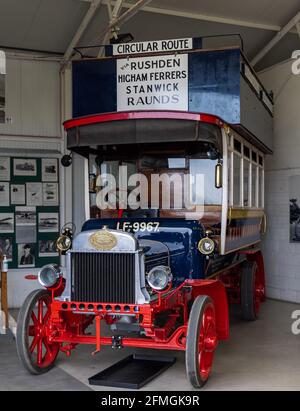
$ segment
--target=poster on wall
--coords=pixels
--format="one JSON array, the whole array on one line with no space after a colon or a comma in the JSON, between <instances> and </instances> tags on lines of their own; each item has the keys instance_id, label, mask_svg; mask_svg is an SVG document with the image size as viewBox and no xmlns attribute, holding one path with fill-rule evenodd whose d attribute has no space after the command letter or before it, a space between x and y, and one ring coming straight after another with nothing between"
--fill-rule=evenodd
<instances>
[{"instance_id":1,"label":"poster on wall","mask_svg":"<svg viewBox=\"0 0 300 411\"><path fill-rule=\"evenodd\" d=\"M0 238L0 254L5 255L9 263L10 261L11 263L13 256L13 237L7 236Z\"/></svg>"},{"instance_id":2,"label":"poster on wall","mask_svg":"<svg viewBox=\"0 0 300 411\"><path fill-rule=\"evenodd\" d=\"M117 111L153 110L175 110L188 111L189 102L188 99L188 54L180 54L182 55L151 56L127 59L117 59Z\"/></svg>"},{"instance_id":3,"label":"poster on wall","mask_svg":"<svg viewBox=\"0 0 300 411\"><path fill-rule=\"evenodd\" d=\"M38 228L39 232L58 232L59 230L59 217L58 213L39 213L39 215Z\"/></svg>"},{"instance_id":4,"label":"poster on wall","mask_svg":"<svg viewBox=\"0 0 300 411\"><path fill-rule=\"evenodd\" d=\"M57 182L58 180L58 163L57 159L42 159L42 181L48 181Z\"/></svg>"},{"instance_id":5,"label":"poster on wall","mask_svg":"<svg viewBox=\"0 0 300 411\"><path fill-rule=\"evenodd\" d=\"M12 213L0 213L0 233L14 233L14 214Z\"/></svg>"},{"instance_id":6,"label":"poster on wall","mask_svg":"<svg viewBox=\"0 0 300 411\"><path fill-rule=\"evenodd\" d=\"M10 205L10 203L9 198L10 200L9 191L9 183L5 182L0 182L0 207L6 207Z\"/></svg>"},{"instance_id":7,"label":"poster on wall","mask_svg":"<svg viewBox=\"0 0 300 411\"><path fill-rule=\"evenodd\" d=\"M9 181L10 179L10 158L8 157L0 157L0 181Z\"/></svg>"},{"instance_id":8,"label":"poster on wall","mask_svg":"<svg viewBox=\"0 0 300 411\"><path fill-rule=\"evenodd\" d=\"M42 240L40 241L39 242L39 257L57 257L59 254L56 249L54 240Z\"/></svg>"},{"instance_id":9,"label":"poster on wall","mask_svg":"<svg viewBox=\"0 0 300 411\"><path fill-rule=\"evenodd\" d=\"M58 184L56 183L44 183L43 186L43 205L46 206L58 206L59 201L58 192Z\"/></svg>"},{"instance_id":10,"label":"poster on wall","mask_svg":"<svg viewBox=\"0 0 300 411\"><path fill-rule=\"evenodd\" d=\"M32 243L36 242L37 233L36 224L36 207L15 207L16 227L16 243Z\"/></svg>"},{"instance_id":11,"label":"poster on wall","mask_svg":"<svg viewBox=\"0 0 300 411\"><path fill-rule=\"evenodd\" d=\"M11 204L14 205L25 205L26 200L25 195L25 185L23 184L11 184Z\"/></svg>"},{"instance_id":12,"label":"poster on wall","mask_svg":"<svg viewBox=\"0 0 300 411\"><path fill-rule=\"evenodd\" d=\"M295 176L291 176L289 179L290 204L290 243L300 243L300 174Z\"/></svg>"},{"instance_id":13,"label":"poster on wall","mask_svg":"<svg viewBox=\"0 0 300 411\"><path fill-rule=\"evenodd\" d=\"M19 244L18 247L18 267L21 268L31 267L35 267L35 253L34 244L26 243L24 244Z\"/></svg>"},{"instance_id":14,"label":"poster on wall","mask_svg":"<svg viewBox=\"0 0 300 411\"><path fill-rule=\"evenodd\" d=\"M27 206L41 206L43 203L43 192L42 183L26 183L26 193L27 201L26 199Z\"/></svg>"},{"instance_id":15,"label":"poster on wall","mask_svg":"<svg viewBox=\"0 0 300 411\"><path fill-rule=\"evenodd\" d=\"M14 159L13 162L13 170L14 176L36 176L37 174L37 163L36 159Z\"/></svg>"}]
</instances>

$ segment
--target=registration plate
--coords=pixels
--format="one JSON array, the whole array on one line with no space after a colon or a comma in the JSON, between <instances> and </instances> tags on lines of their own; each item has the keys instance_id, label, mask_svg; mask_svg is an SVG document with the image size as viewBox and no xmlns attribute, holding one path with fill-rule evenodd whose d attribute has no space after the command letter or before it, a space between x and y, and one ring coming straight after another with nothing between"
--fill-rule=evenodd
<instances>
[{"instance_id":1,"label":"registration plate","mask_svg":"<svg viewBox=\"0 0 300 411\"><path fill-rule=\"evenodd\" d=\"M160 223L158 222L118 222L117 225L117 230L120 230L134 232L159 232Z\"/></svg>"}]
</instances>

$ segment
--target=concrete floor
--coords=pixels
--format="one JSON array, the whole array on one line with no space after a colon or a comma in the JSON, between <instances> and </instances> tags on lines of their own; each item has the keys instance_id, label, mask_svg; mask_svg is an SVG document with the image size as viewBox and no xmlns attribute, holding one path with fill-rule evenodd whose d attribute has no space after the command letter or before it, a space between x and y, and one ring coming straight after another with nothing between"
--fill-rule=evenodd
<instances>
[{"instance_id":1,"label":"concrete floor","mask_svg":"<svg viewBox=\"0 0 300 411\"><path fill-rule=\"evenodd\" d=\"M292 320L291 315L293 311L299 309L299 305L269 300L263 305L259 321L252 323L245 323L239 320L238 312L233 312L231 316L231 336L230 340L219 345L215 358L213 372L209 381L202 390L300 390L300 336L293 335L291 331ZM103 348L102 352L93 358L90 354L94 347L80 346L73 352L71 357L67 358L64 354L60 354L56 367L50 373L37 377L28 375L19 365L12 336L0 336L0 390L74 390L78 391L91 389L101 391L112 390L106 387L88 386L88 378L134 352L146 353L145 350L128 349L116 352L107 347ZM168 355L177 356L177 363L155 380L142 389L153 391L161 390L166 391L192 390L185 376L184 353L169 352ZM147 350L147 354L156 354L156 351Z\"/></svg>"}]
</instances>

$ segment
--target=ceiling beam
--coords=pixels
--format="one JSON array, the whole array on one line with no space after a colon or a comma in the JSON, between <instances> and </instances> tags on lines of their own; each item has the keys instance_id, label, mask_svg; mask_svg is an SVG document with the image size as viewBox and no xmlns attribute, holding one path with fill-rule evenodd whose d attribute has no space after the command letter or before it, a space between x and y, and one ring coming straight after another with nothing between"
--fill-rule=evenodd
<instances>
[{"instance_id":1,"label":"ceiling beam","mask_svg":"<svg viewBox=\"0 0 300 411\"><path fill-rule=\"evenodd\" d=\"M90 6L83 19L68 47L64 55L63 60L63 66L65 66L70 60L72 56L74 48L78 43L87 27L89 23L94 16L95 14L102 2L102 0L89 0Z\"/></svg>"},{"instance_id":2,"label":"ceiling beam","mask_svg":"<svg viewBox=\"0 0 300 411\"><path fill-rule=\"evenodd\" d=\"M110 23L108 29L112 29L113 28L117 25L119 25L123 24L134 16L139 10L143 8L144 11L145 7L153 0L140 0L135 3L136 4L131 4L130 7L126 7L126 6L123 2L122 7L129 9L121 15L116 19Z\"/></svg>"},{"instance_id":3,"label":"ceiling beam","mask_svg":"<svg viewBox=\"0 0 300 411\"><path fill-rule=\"evenodd\" d=\"M238 26L242 27L253 28L272 31L281 31L281 26L277 25L268 24L260 23L255 22L241 19L235 19L218 16L209 15L200 13L183 11L179 10L174 10L152 6L144 6L143 11L152 13L178 17L187 18L198 20L218 23ZM132 7L132 3L125 2L127 3L123 3L123 7L128 9ZM105 4L107 0L104 0ZM114 1L111 2L114 3Z\"/></svg>"},{"instance_id":4,"label":"ceiling beam","mask_svg":"<svg viewBox=\"0 0 300 411\"><path fill-rule=\"evenodd\" d=\"M144 9L144 7L153 0L138 0L135 4L131 4L124 13L120 15L120 11L124 6L124 0L117 0L113 2L106 0L105 3L108 4L109 16L111 13L112 17L104 33L103 39L101 44L105 45L108 41L111 35L116 34L119 30L120 26L137 14L139 10ZM104 50L102 47L99 52L98 57L102 57ZM114 8L112 10L110 9L112 4L114 4Z\"/></svg>"},{"instance_id":5,"label":"ceiling beam","mask_svg":"<svg viewBox=\"0 0 300 411\"><path fill-rule=\"evenodd\" d=\"M298 33L299 39L300 37L300 23L299 21L296 25L296 28Z\"/></svg>"},{"instance_id":6,"label":"ceiling beam","mask_svg":"<svg viewBox=\"0 0 300 411\"><path fill-rule=\"evenodd\" d=\"M117 0L115 3L113 9L112 6L111 0L107 0L106 2L109 19L109 24L110 24L116 20L121 12L122 8L122 5L124 0ZM101 43L103 45L107 44L112 35L116 38L117 38L117 33L118 29L115 25L112 29L107 28L102 40ZM101 47L98 54L98 58L103 57L105 53L105 51L104 47Z\"/></svg>"},{"instance_id":7,"label":"ceiling beam","mask_svg":"<svg viewBox=\"0 0 300 411\"><path fill-rule=\"evenodd\" d=\"M291 29L295 28L299 22L300 20L300 12L298 12L295 17L290 20L273 38L253 59L250 63L254 66L265 57L282 38L291 31Z\"/></svg>"},{"instance_id":8,"label":"ceiling beam","mask_svg":"<svg viewBox=\"0 0 300 411\"><path fill-rule=\"evenodd\" d=\"M232 25L249 28L259 29L263 30L279 32L281 29L281 25L276 25L263 23L259 23L251 21L240 19L235 19L224 17L204 14L200 13L190 12L178 10L173 10L152 6L143 6L143 11L151 13L160 14L178 17L189 18L191 19L205 21L218 23ZM123 7L129 9L134 4L127 2L123 3ZM93 0L79 0L85 2L90 2ZM108 0L103 1L104 4L108 2ZM297 31L292 30L293 34ZM114 4L115 0L111 2Z\"/></svg>"}]
</instances>

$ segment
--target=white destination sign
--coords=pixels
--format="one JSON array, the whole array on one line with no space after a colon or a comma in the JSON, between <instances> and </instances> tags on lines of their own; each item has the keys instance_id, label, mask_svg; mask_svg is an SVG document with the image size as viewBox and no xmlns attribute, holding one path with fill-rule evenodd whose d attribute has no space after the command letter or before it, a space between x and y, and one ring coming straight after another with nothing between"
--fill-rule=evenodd
<instances>
[{"instance_id":1,"label":"white destination sign","mask_svg":"<svg viewBox=\"0 0 300 411\"><path fill-rule=\"evenodd\" d=\"M193 49L193 38L185 38L183 39L178 39L164 40L144 42L117 44L113 45L113 55L126 55L135 54L150 53L161 52L182 51L189 50Z\"/></svg>"},{"instance_id":2,"label":"white destination sign","mask_svg":"<svg viewBox=\"0 0 300 411\"><path fill-rule=\"evenodd\" d=\"M175 56L151 56L142 58L122 59L117 59L117 110L122 111L145 110L175 110L188 111L188 54L182 54Z\"/></svg>"}]
</instances>

